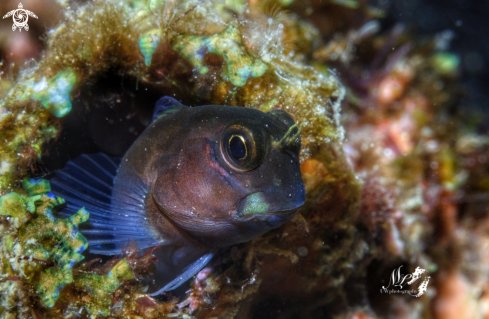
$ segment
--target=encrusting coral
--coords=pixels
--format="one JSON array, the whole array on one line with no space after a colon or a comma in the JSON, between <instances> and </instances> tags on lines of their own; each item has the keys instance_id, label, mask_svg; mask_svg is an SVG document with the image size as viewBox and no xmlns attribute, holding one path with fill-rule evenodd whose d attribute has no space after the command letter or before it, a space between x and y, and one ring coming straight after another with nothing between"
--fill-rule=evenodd
<instances>
[{"instance_id":1,"label":"encrusting coral","mask_svg":"<svg viewBox=\"0 0 489 319\"><path fill-rule=\"evenodd\" d=\"M361 1L312 1L306 5L296 1L220 1L128 0L124 1L92 1L69 5L59 0L65 15L58 26L48 32L45 52L37 64L26 68L16 77L4 77L0 98L0 216L0 310L6 318L23 317L159 318L163 317L202 318L264 318L281 314L282 318L375 318L385 316L401 318L456 318L448 304L458 302L460 313L487 316L488 291L487 201L489 161L489 140L470 129L468 117L455 117L458 57L440 48L436 41L420 45L397 27L383 34L376 19L383 13ZM105 117L105 105L121 111L121 120L134 117L147 124L150 105L144 105L137 97L151 101L168 94L189 105L215 104L251 107L266 111L285 109L302 127L301 169L308 201L292 221L256 239L223 252L196 276L186 297L179 299L168 294L158 300L145 295L144 280L154 260L151 250L139 257L136 247L126 247L120 259L81 261L88 242L77 230L77 225L89 219L90 212L82 208L69 219L56 218L56 211L62 207L64 200L51 194L48 181L30 179L42 158L46 163L56 155L46 154L60 143L54 139L67 130L69 117L85 124L85 115ZM393 270L403 265L402 271L414 272L418 266L426 270L425 293L418 297L379 293ZM138 134L130 127L132 139Z\"/></svg>"},{"instance_id":2,"label":"encrusting coral","mask_svg":"<svg viewBox=\"0 0 489 319\"><path fill-rule=\"evenodd\" d=\"M2 256L2 272L6 277L6 285L2 288L9 290L8 281L20 280L34 286L36 293L47 307L52 307L55 303L62 288L73 281L72 270L74 264L84 258L81 254L88 246L86 239L77 230L77 225L88 220L89 214L82 208L74 215L66 219L59 219L53 216L53 208L64 203L63 199L52 195L48 181L43 180L31 181L26 179L23 183L28 195L23 195L13 192L0 197L0 214L8 217L5 222L10 226L2 238L2 246L4 250ZM2 304L3 311L7 311L14 305Z\"/></svg>"}]
</instances>

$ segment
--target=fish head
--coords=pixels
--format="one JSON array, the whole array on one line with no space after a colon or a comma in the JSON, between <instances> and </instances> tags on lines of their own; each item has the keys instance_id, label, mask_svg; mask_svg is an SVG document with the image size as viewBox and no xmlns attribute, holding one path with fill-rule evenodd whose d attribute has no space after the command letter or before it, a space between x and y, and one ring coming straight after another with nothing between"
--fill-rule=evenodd
<instances>
[{"instance_id":1,"label":"fish head","mask_svg":"<svg viewBox=\"0 0 489 319\"><path fill-rule=\"evenodd\" d=\"M177 226L191 237L203 244L212 247L224 247L248 241L288 221L305 202L305 191L299 164L300 136L292 118L285 111L274 111L266 113L253 109L228 106L204 106L187 111L186 120L181 122L181 127L168 151L156 162L156 180L154 184L153 196L160 210Z\"/></svg>"}]
</instances>

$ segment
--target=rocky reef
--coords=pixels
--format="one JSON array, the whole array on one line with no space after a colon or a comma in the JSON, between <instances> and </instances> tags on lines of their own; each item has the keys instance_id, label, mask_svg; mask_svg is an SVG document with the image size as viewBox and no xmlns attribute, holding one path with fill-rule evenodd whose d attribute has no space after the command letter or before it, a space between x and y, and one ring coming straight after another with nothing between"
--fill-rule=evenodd
<instances>
[{"instance_id":1,"label":"rocky reef","mask_svg":"<svg viewBox=\"0 0 489 319\"><path fill-rule=\"evenodd\" d=\"M63 13L58 25L47 32L43 55L23 67L5 64L0 87L0 312L3 318L349 318L484 318L489 316L488 244L489 137L477 133L480 118L460 108L461 87L457 80L458 57L448 51L440 38L422 41L412 37L399 26L382 31L378 21L384 13L364 1L309 1L265 0L193 1L160 0L90 1L69 2L57 1ZM144 279L154 259L150 251L140 256L136 247L128 246L119 258L104 260L83 256L88 244L76 227L88 219L90 212L83 209L66 220L55 215L64 201L50 192L48 174L82 153L100 151L120 157L149 122L155 100L164 95L172 96L188 105L219 104L257 108L263 111L283 109L302 125L301 169L308 201L292 221L256 239L224 251L193 279L189 291L179 298L169 294L157 299L145 295ZM410 274L412 293L390 293L386 290L397 269L403 274Z\"/></svg>"}]
</instances>

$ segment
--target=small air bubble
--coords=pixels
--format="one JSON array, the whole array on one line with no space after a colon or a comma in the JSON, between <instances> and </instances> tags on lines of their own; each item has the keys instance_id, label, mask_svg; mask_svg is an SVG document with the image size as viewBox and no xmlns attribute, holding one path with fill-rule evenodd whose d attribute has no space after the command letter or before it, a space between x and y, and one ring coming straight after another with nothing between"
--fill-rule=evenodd
<instances>
[{"instance_id":1,"label":"small air bubble","mask_svg":"<svg viewBox=\"0 0 489 319\"><path fill-rule=\"evenodd\" d=\"M385 148L383 152L384 156L389 157L394 157L395 155L394 151L393 150L389 148Z\"/></svg>"}]
</instances>

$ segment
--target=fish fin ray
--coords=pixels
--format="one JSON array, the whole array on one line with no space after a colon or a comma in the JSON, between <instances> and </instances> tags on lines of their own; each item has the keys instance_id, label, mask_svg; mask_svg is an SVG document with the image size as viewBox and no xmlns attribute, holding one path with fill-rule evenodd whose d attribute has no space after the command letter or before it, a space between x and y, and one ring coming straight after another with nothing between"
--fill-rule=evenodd
<instances>
[{"instance_id":1,"label":"fish fin ray","mask_svg":"<svg viewBox=\"0 0 489 319\"><path fill-rule=\"evenodd\" d=\"M215 252L209 252L201 257L191 264L185 268L181 274L164 286L164 287L153 293L147 294L150 296L156 296L161 294L164 292L173 290L177 288L188 280L195 275L206 266L215 254Z\"/></svg>"},{"instance_id":2,"label":"fish fin ray","mask_svg":"<svg viewBox=\"0 0 489 319\"><path fill-rule=\"evenodd\" d=\"M164 244L164 240L159 237L148 222L147 213L145 207L145 199L148 191L146 185L133 169L125 170L122 178L117 179L118 187L114 185L121 159L111 157L101 153L95 154L85 154L67 163L63 169L57 172L50 182L53 194L64 198L66 202L65 208L58 212L58 217L66 218L77 212L81 207L85 207L90 215L88 221L79 225L79 229L88 241L90 253L105 255L116 255L121 253L123 248L130 241L135 243L139 250Z\"/></svg>"}]
</instances>

